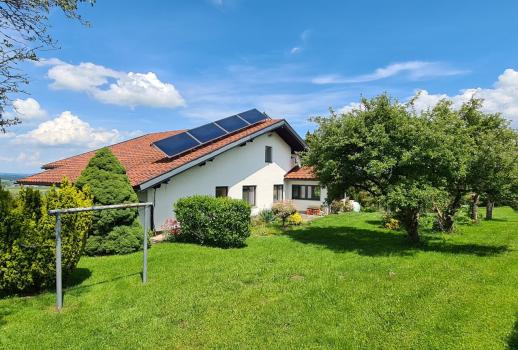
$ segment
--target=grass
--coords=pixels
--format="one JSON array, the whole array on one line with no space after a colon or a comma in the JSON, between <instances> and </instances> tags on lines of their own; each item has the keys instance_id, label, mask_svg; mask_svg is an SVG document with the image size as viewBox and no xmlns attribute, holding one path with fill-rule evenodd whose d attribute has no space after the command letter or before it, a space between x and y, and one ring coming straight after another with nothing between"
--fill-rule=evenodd
<instances>
[{"instance_id":1,"label":"grass","mask_svg":"<svg viewBox=\"0 0 518 350\"><path fill-rule=\"evenodd\" d=\"M274 235L250 237L247 248L227 250L175 243L154 245L149 254L149 282L145 286L140 283L142 254L82 259L65 292L65 309L59 314L54 311L54 293L45 293L31 297L16 297L0 300L0 346L7 349L108 348L138 349L143 348L244 348L285 349L289 348L392 349L517 349L518 343L518 215L507 208L496 209L494 221L460 227L462 233L453 235L426 235L423 243L416 247L408 244L403 233L387 231L379 227L380 216L375 213L353 214L326 217L294 230Z\"/></svg>"}]
</instances>

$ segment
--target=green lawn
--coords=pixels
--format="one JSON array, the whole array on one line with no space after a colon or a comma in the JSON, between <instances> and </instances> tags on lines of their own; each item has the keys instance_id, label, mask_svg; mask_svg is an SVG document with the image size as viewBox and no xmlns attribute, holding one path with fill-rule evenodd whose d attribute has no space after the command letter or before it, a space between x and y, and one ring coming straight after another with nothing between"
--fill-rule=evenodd
<instances>
[{"instance_id":1,"label":"green lawn","mask_svg":"<svg viewBox=\"0 0 518 350\"><path fill-rule=\"evenodd\" d=\"M54 293L47 293L32 297L0 299L0 346L7 349L114 348L134 349L141 348L248 348L431 349L495 349L518 348L518 214L504 208L495 211L496 221L461 227L462 233L451 236L429 235L421 246L413 247L407 244L404 234L379 229L379 214L349 214L327 217L283 235L250 237L246 248L228 250L173 243L154 245L149 254L149 281L147 285L140 284L141 253L124 256L93 258L83 257L65 293L65 308L61 314L54 312Z\"/></svg>"}]
</instances>

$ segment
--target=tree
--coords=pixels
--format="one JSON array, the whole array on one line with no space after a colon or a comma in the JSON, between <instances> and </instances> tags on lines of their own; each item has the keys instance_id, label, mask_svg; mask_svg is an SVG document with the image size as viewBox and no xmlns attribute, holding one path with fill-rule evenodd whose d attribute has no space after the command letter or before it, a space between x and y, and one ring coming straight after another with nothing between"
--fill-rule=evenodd
<instances>
[{"instance_id":1,"label":"tree","mask_svg":"<svg viewBox=\"0 0 518 350\"><path fill-rule=\"evenodd\" d=\"M330 200L338 198L345 192L351 190L360 190L367 191L396 213L407 231L408 237L414 242L419 241L418 228L419 215L430 208L441 191L434 189L428 178L429 167L425 162L424 148L428 146L430 137L426 137L430 131L429 121L412 113L407 107L390 98L386 93L369 100L362 97L360 107L340 115L332 112L330 117L319 117L314 119L318 125L317 129L307 137L309 148L303 155L303 163L313 167L321 183L329 189Z\"/></svg>"},{"instance_id":2,"label":"tree","mask_svg":"<svg viewBox=\"0 0 518 350\"><path fill-rule=\"evenodd\" d=\"M87 189L83 193L65 179L61 184L59 188L53 187L44 195L36 195L37 191L27 188L21 188L19 197L11 198L0 188L0 294L34 291L52 286L55 282L55 237L54 233L56 217L47 213L50 209L92 206L92 201ZM91 213L85 212L62 216L62 266L65 277L74 270L82 254L87 234L91 224Z\"/></svg>"},{"instance_id":3,"label":"tree","mask_svg":"<svg viewBox=\"0 0 518 350\"><path fill-rule=\"evenodd\" d=\"M89 3L93 5L95 0L0 0L0 74L2 78L0 82L0 132L5 132L7 127L21 122L17 117L6 117L4 113L6 106L10 104L12 94L25 92L21 86L29 83L28 77L21 72L18 65L25 61L39 61L38 53L43 50L56 48L56 42L48 32L50 27L48 15L53 8L59 9L69 18L77 20L84 24L88 24L77 12L80 3Z\"/></svg>"},{"instance_id":4,"label":"tree","mask_svg":"<svg viewBox=\"0 0 518 350\"><path fill-rule=\"evenodd\" d=\"M126 208L127 209L103 210L94 212L94 220L91 232L88 238L85 250L86 254L93 255L116 254L128 253L140 249L142 245L143 230L138 220L138 213L136 209ZM109 148L101 148L90 160L87 166L76 181L76 185L81 188L88 186L93 196L95 205L106 205L138 202L137 196L130 183L125 170Z\"/></svg>"}]
</instances>

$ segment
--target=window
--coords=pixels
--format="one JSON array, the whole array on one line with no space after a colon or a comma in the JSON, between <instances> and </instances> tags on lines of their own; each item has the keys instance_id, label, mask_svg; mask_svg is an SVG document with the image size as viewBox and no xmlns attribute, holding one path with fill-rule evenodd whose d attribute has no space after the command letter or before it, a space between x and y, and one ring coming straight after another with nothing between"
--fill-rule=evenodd
<instances>
[{"instance_id":1,"label":"window","mask_svg":"<svg viewBox=\"0 0 518 350\"><path fill-rule=\"evenodd\" d=\"M316 185L292 185L292 199L311 200L320 200L320 186Z\"/></svg>"},{"instance_id":2,"label":"window","mask_svg":"<svg viewBox=\"0 0 518 350\"><path fill-rule=\"evenodd\" d=\"M283 199L283 185L274 185L273 192L273 201L275 202L282 201Z\"/></svg>"},{"instance_id":3,"label":"window","mask_svg":"<svg viewBox=\"0 0 518 350\"><path fill-rule=\"evenodd\" d=\"M255 206L256 202L256 186L243 186L243 196L242 198L252 206Z\"/></svg>"},{"instance_id":4,"label":"window","mask_svg":"<svg viewBox=\"0 0 518 350\"><path fill-rule=\"evenodd\" d=\"M268 163L272 163L272 147L270 146L265 146L265 162Z\"/></svg>"},{"instance_id":5,"label":"window","mask_svg":"<svg viewBox=\"0 0 518 350\"><path fill-rule=\"evenodd\" d=\"M218 197L227 197L228 195L228 187L226 186L217 186L215 190L215 196Z\"/></svg>"}]
</instances>

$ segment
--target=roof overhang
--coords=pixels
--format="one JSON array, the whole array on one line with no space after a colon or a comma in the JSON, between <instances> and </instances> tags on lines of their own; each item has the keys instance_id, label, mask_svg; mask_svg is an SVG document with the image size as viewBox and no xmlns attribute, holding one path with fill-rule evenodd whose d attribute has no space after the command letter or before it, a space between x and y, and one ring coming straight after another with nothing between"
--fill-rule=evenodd
<instances>
[{"instance_id":1,"label":"roof overhang","mask_svg":"<svg viewBox=\"0 0 518 350\"><path fill-rule=\"evenodd\" d=\"M141 191L152 187L166 181L172 177L181 173L195 166L203 163L231 149L239 146L257 137L267 133L275 131L291 146L293 151L302 151L308 147L305 142L285 120L280 120L280 121L224 146L212 152L202 156L171 170L144 182L136 186L137 189Z\"/></svg>"}]
</instances>

